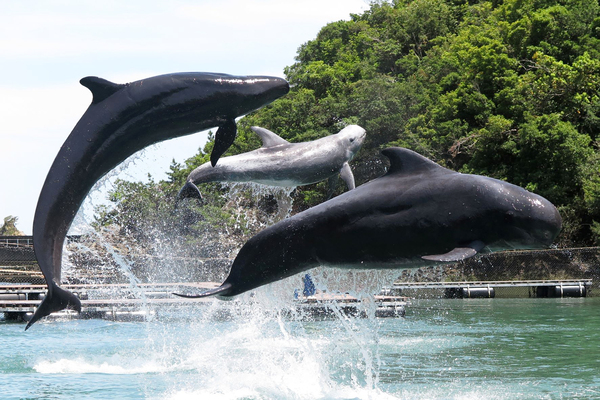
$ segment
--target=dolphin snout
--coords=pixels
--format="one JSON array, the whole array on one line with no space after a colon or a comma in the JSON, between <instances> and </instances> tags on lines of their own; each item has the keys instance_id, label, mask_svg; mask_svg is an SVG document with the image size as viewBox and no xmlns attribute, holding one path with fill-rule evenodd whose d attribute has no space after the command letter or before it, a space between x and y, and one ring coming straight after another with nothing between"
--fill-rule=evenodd
<instances>
[{"instance_id":1,"label":"dolphin snout","mask_svg":"<svg viewBox=\"0 0 600 400\"><path fill-rule=\"evenodd\" d=\"M262 95L266 97L272 101L288 93L290 88L289 83L285 79L276 77L268 76L249 76L246 82L256 83L260 83L259 85L255 85Z\"/></svg>"}]
</instances>

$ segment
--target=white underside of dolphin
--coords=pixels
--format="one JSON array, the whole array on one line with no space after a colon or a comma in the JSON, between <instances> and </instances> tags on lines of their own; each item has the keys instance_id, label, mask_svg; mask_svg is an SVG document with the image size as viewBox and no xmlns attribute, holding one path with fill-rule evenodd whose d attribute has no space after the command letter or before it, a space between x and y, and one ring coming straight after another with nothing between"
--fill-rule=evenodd
<instances>
[{"instance_id":1,"label":"white underside of dolphin","mask_svg":"<svg viewBox=\"0 0 600 400\"><path fill-rule=\"evenodd\" d=\"M264 144L261 148L234 156L222 157L214 168L209 162L200 166L189 174L186 185L180 191L179 198L200 197L196 184L219 181L230 182L253 182L272 186L293 187L316 183L326 179L330 179L330 189L334 186L338 173L342 178L350 191L355 187L354 177L350 168L349 163L360 148L366 135L365 130L358 125L349 125L336 134L312 141L299 143L290 143L276 134L264 128L256 127L250 127L261 139Z\"/></svg>"}]
</instances>

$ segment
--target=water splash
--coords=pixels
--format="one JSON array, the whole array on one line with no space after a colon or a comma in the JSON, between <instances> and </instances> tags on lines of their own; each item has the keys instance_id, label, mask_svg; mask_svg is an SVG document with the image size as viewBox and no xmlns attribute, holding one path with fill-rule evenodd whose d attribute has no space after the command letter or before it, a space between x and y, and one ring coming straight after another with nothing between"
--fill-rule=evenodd
<instances>
[{"instance_id":1,"label":"water splash","mask_svg":"<svg viewBox=\"0 0 600 400\"><path fill-rule=\"evenodd\" d=\"M84 243L76 241L69 246L69 240L65 241L62 258L63 274L65 280L69 283L103 283L89 276L82 276L73 261L75 254L90 254L103 261L95 264L94 268L101 266L105 273L112 270L116 267L118 271L128 282L129 290L138 298L143 300L141 313L152 319L152 314L148 308L145 292L139 288L140 280L132 271L132 262L121 254L107 237L116 235L107 228L98 228L93 226L94 214L100 205L107 205L106 200L109 192L115 190L115 183L117 179L136 179L136 165L145 161L146 149L135 153L105 175L95 183L77 213L69 230L69 235L87 238ZM98 298L109 298L115 295L115 289L108 289L99 294ZM92 243L93 248L85 243ZM113 268L105 266L112 264Z\"/></svg>"},{"instance_id":2,"label":"water splash","mask_svg":"<svg viewBox=\"0 0 600 400\"><path fill-rule=\"evenodd\" d=\"M223 182L222 186L229 189L225 195L228 200L228 206L234 206L238 211L238 220L243 215L249 229L251 223L257 224L262 228L273 224L291 215L293 204L292 192L297 188L293 187L276 187L253 183ZM267 215L266 219L259 218L255 212L245 209L240 204L246 196L251 196L258 207L267 209Z\"/></svg>"},{"instance_id":3,"label":"water splash","mask_svg":"<svg viewBox=\"0 0 600 400\"><path fill-rule=\"evenodd\" d=\"M366 319L349 318L340 312L330 319L314 321L289 317L288 311L294 309L292 286L301 283L299 278L293 282L279 282L256 291L254 295L243 295L236 303L227 305L236 309L234 318L224 322L217 322L210 316L224 304L215 299L213 309L186 322L185 334L175 343L169 340L180 326L171 324L150 334L154 338L152 347L170 359L169 364L187 371L185 382L179 381L167 390L165 398L213 398L250 399L379 399L394 398L383 393L378 387L376 374L379 364L373 362L377 349L377 343L371 343L372 333L363 338L364 332L370 329Z\"/></svg>"},{"instance_id":4,"label":"water splash","mask_svg":"<svg viewBox=\"0 0 600 400\"><path fill-rule=\"evenodd\" d=\"M104 359L68 358L55 361L41 361L33 368L40 373L62 373L141 374L167 373L181 376L162 398L287 399L381 399L392 398L378 389L382 364L379 347L379 322L375 315L377 306L373 297L383 286L390 285L397 275L397 271L361 271L318 268L310 272L317 290L323 293L348 293L359 299L357 316L349 316L334 301L323 305L331 310L329 319L316 319L297 308L298 302L294 295L303 285L300 275L262 287L231 302L215 301L183 316L175 310L160 310L162 319L148 323L144 350L125 359L117 355ZM227 184L227 207L236 210L236 227L256 231L289 216L293 207L292 188L273 188L255 184ZM113 187L114 177L128 166L122 166L98 183L76 220L77 231L86 233L96 245L76 244L72 251L101 251L128 281L131 291L145 299L144 291L139 288L140 278L130 259L114 248L111 230L92 228L91 217L84 210L94 209L97 192ZM154 237L153 252L166 269L179 256L172 253L169 238L158 234ZM268 212L259 214L256 207L247 207L243 202L249 197L259 206L266 198ZM165 279L167 273L147 275L152 279ZM168 313L179 317L169 319Z\"/></svg>"}]
</instances>

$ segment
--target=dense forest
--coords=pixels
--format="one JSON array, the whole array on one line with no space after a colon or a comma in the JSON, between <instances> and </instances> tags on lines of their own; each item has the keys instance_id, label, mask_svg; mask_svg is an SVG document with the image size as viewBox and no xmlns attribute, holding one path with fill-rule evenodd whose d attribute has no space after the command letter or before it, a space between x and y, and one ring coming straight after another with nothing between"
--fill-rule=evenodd
<instances>
[{"instance_id":1,"label":"dense forest","mask_svg":"<svg viewBox=\"0 0 600 400\"><path fill-rule=\"evenodd\" d=\"M358 124L367 130L367 139L351 164L358 186L384 173L387 161L379 152L390 145L410 148L453 170L484 175L512 182L547 198L559 207L564 223L558 246L587 246L600 243L600 7L597 0L468 1L460 0L374 1L368 10L345 21L333 22L322 28L315 38L299 47L295 63L284 70L292 89L288 95L240 120L238 138L225 156L260 148L260 140L249 128L252 124L268 128L291 142L313 140L337 132L349 124ZM216 184L200 187L205 198L202 206L190 205L174 211L173 200L191 170L207 160L213 145L211 141L184 164L173 163L167 181L129 182L119 180L110 196L113 206L97 209L96 226L114 226L142 241L150 226L192 237L215 226L237 226L240 235L245 235L243 223L235 225L230 203L223 195L228 189ZM294 213L325 200L326 182L294 190ZM244 206L269 211L269 198L261 203L248 198ZM338 194L345 189L340 180Z\"/></svg>"}]
</instances>

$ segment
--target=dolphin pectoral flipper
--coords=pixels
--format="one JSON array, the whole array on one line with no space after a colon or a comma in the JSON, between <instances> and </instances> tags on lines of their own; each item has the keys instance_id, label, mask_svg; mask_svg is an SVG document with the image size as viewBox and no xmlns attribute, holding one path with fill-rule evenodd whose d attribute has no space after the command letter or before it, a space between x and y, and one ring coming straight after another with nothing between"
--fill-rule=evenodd
<instances>
[{"instance_id":1,"label":"dolphin pectoral flipper","mask_svg":"<svg viewBox=\"0 0 600 400\"><path fill-rule=\"evenodd\" d=\"M353 174L348 162L344 162L340 171L340 176L347 186L349 191L355 188L355 182ZM335 175L328 178L328 188L327 201L331 198L335 189L337 181L337 176Z\"/></svg>"},{"instance_id":2,"label":"dolphin pectoral flipper","mask_svg":"<svg viewBox=\"0 0 600 400\"><path fill-rule=\"evenodd\" d=\"M456 248L445 254L435 255L430 255L422 256L421 258L426 260L433 261L447 262L458 261L475 256L478 252L473 249L469 248Z\"/></svg>"},{"instance_id":3,"label":"dolphin pectoral flipper","mask_svg":"<svg viewBox=\"0 0 600 400\"><path fill-rule=\"evenodd\" d=\"M185 298L198 298L209 297L215 295L221 294L224 292L228 292L232 285L229 283L225 283L221 285L221 286L214 289L209 290L200 294L193 295L183 294L173 293L174 295Z\"/></svg>"},{"instance_id":4,"label":"dolphin pectoral flipper","mask_svg":"<svg viewBox=\"0 0 600 400\"><path fill-rule=\"evenodd\" d=\"M345 162L342 166L342 167L340 171L340 175L342 179L346 184L349 190L351 190L355 188L355 182L353 174L348 162Z\"/></svg>"},{"instance_id":5,"label":"dolphin pectoral flipper","mask_svg":"<svg viewBox=\"0 0 600 400\"><path fill-rule=\"evenodd\" d=\"M81 302L74 294L57 286L53 281L51 281L52 289L50 287L46 296L38 307L30 321L28 323L25 329L26 330L39 319L52 313L66 308L75 310L81 313Z\"/></svg>"},{"instance_id":6,"label":"dolphin pectoral flipper","mask_svg":"<svg viewBox=\"0 0 600 400\"><path fill-rule=\"evenodd\" d=\"M212 166L214 167L221 156L231 145L235 139L237 132L237 127L234 119L229 119L224 123L220 125L215 135L215 141L213 149L211 153L210 161Z\"/></svg>"},{"instance_id":7,"label":"dolphin pectoral flipper","mask_svg":"<svg viewBox=\"0 0 600 400\"><path fill-rule=\"evenodd\" d=\"M485 247L484 243L480 241L474 241L467 247L459 247L455 248L449 252L444 254L434 255L430 255L422 256L421 258L426 260L433 261L448 262L459 261L475 256L479 251Z\"/></svg>"}]
</instances>

